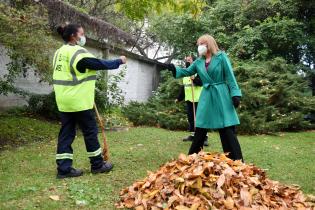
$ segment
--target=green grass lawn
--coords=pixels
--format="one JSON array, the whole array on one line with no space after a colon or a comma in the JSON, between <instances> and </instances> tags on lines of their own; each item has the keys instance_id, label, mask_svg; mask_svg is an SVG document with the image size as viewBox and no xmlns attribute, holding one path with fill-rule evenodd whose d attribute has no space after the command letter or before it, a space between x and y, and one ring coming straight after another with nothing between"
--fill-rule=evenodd
<instances>
[{"instance_id":1,"label":"green grass lawn","mask_svg":"<svg viewBox=\"0 0 315 210\"><path fill-rule=\"evenodd\" d=\"M57 136L58 125L22 117L14 118L0 119L1 136L5 132L7 137L9 132L2 129L8 128L8 124L14 124L10 128L20 125L15 138L35 138L34 133L42 134L48 139L25 144L16 148L9 147L0 152L1 169L0 174L0 209L71 209L75 208L96 209L115 209L114 204L119 198L119 190L146 176L147 170L155 170L162 164L176 157L181 153L187 153L190 144L182 142L181 138L185 136L187 132L176 132L155 128L132 128L128 131L118 132L109 132L108 136L111 155L111 160L114 164L114 170L108 174L92 175L89 171L89 163L81 135L74 141L74 166L84 169L85 175L78 178L62 180L56 180L55 157L56 140L51 135ZM268 177L289 184L299 184L305 193L315 194L315 132L302 132L300 133L285 133L275 136L239 136L246 162L255 164L267 170ZM205 150L210 151L221 151L218 133L209 133L209 140L210 146ZM48 197L52 195L59 195L61 200L55 201ZM86 202L85 206L81 207L75 203L82 201ZM28 128L33 133L29 135ZM36 136L41 139L41 136Z\"/></svg>"}]
</instances>

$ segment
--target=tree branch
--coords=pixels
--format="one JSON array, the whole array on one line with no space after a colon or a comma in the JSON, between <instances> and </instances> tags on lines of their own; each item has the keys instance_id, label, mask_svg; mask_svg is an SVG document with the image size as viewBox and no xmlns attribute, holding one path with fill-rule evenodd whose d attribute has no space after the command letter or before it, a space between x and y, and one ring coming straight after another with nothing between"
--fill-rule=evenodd
<instances>
[{"instance_id":1,"label":"tree branch","mask_svg":"<svg viewBox=\"0 0 315 210\"><path fill-rule=\"evenodd\" d=\"M133 36L126 32L113 25L112 24L97 18L81 12L72 6L62 1L56 0L34 0L34 2L39 2L46 6L48 10L49 17L49 21L52 28L56 28L58 25L63 24L68 21L75 20L79 23L85 28L87 28L94 32L98 36L101 38L106 38L111 40L117 43L124 43L130 45L135 45L136 41Z\"/></svg>"},{"instance_id":2,"label":"tree branch","mask_svg":"<svg viewBox=\"0 0 315 210\"><path fill-rule=\"evenodd\" d=\"M153 59L155 59L161 47L161 44L159 44L158 48L155 53Z\"/></svg>"},{"instance_id":3,"label":"tree branch","mask_svg":"<svg viewBox=\"0 0 315 210\"><path fill-rule=\"evenodd\" d=\"M159 60L171 57L173 55L167 55L169 56L164 56L156 58L155 59L155 60Z\"/></svg>"}]
</instances>

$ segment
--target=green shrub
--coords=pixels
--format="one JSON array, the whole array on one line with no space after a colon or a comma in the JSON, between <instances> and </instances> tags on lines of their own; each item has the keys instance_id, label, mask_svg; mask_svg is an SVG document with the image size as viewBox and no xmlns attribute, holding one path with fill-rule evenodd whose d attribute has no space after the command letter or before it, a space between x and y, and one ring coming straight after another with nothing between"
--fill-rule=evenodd
<instances>
[{"instance_id":1,"label":"green shrub","mask_svg":"<svg viewBox=\"0 0 315 210\"><path fill-rule=\"evenodd\" d=\"M307 81L304 77L297 75L297 71L300 66L287 64L284 59L276 58L266 62L239 62L235 63L235 74L237 75L238 81L243 93L242 102L238 111L241 123L238 130L242 133L265 133L283 131L295 131L315 128L310 122L304 120L305 115L315 110L315 98L307 94L309 91Z\"/></svg>"},{"instance_id":2,"label":"green shrub","mask_svg":"<svg viewBox=\"0 0 315 210\"><path fill-rule=\"evenodd\" d=\"M28 105L27 110L32 113L43 117L48 119L55 120L59 119L59 115L57 105L55 99L55 93L53 92L49 93L51 94L43 95L39 95L37 94L31 95L28 101Z\"/></svg>"},{"instance_id":3,"label":"green shrub","mask_svg":"<svg viewBox=\"0 0 315 210\"><path fill-rule=\"evenodd\" d=\"M124 99L124 94L123 90L119 87L119 83L122 82L126 74L127 68L125 65L124 68L117 74L109 75L104 71L100 71L100 72L97 76L96 86L95 93L95 102L97 106L99 111L103 113L110 114L117 108L120 108L124 103L125 97Z\"/></svg>"},{"instance_id":4,"label":"green shrub","mask_svg":"<svg viewBox=\"0 0 315 210\"><path fill-rule=\"evenodd\" d=\"M131 102L127 106L123 108L123 114L136 126L144 125L149 126L155 126L173 130L183 130L188 128L187 120L185 110L183 103L175 104L175 100L178 94L180 87L180 80L174 80L169 72L163 71L161 74L161 79L162 81L160 85L150 98L147 103Z\"/></svg>"}]
</instances>

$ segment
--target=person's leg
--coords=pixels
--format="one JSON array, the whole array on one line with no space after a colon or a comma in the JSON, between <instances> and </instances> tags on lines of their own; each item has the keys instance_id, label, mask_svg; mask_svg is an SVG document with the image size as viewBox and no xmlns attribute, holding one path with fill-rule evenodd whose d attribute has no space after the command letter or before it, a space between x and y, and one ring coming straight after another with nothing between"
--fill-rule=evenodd
<instances>
[{"instance_id":1,"label":"person's leg","mask_svg":"<svg viewBox=\"0 0 315 210\"><path fill-rule=\"evenodd\" d=\"M199 128L197 127L195 132L194 139L189 150L189 155L191 154L200 152L203 147L204 141L206 137L207 133L207 129L201 128Z\"/></svg>"},{"instance_id":2,"label":"person's leg","mask_svg":"<svg viewBox=\"0 0 315 210\"><path fill-rule=\"evenodd\" d=\"M206 134L204 141L203 147L204 146L209 146L208 139L208 135ZM199 102L195 102L195 115L197 113L198 103ZM195 123L194 119L192 119L194 128L195 128ZM192 109L193 111L193 107L192 105ZM193 113L192 114L193 116Z\"/></svg>"},{"instance_id":3,"label":"person's leg","mask_svg":"<svg viewBox=\"0 0 315 210\"><path fill-rule=\"evenodd\" d=\"M238 140L236 132L236 126L230 126L232 127L227 127L227 132L229 140L230 147L231 147L234 160L242 160L244 162L242 154L241 147Z\"/></svg>"},{"instance_id":4,"label":"person's leg","mask_svg":"<svg viewBox=\"0 0 315 210\"><path fill-rule=\"evenodd\" d=\"M102 154L102 150L98 140L98 129L95 118L94 112L91 110L84 110L86 111L81 111L77 113L76 118L84 137L85 144L88 155L90 159L91 167L94 168L98 168L102 166L103 162Z\"/></svg>"},{"instance_id":5,"label":"person's leg","mask_svg":"<svg viewBox=\"0 0 315 210\"><path fill-rule=\"evenodd\" d=\"M72 167L73 151L71 145L75 137L76 132L75 130L75 126L76 122L74 117L72 113L61 112L60 114L61 128L58 137L57 151L56 155L56 159L58 174L65 174L69 173Z\"/></svg>"},{"instance_id":6,"label":"person's leg","mask_svg":"<svg viewBox=\"0 0 315 210\"><path fill-rule=\"evenodd\" d=\"M224 152L229 152L229 158L230 158L234 160L242 160L243 162L243 159L240 145L236 135L235 125L230 127L226 127L222 129L219 130L221 141Z\"/></svg>"},{"instance_id":7,"label":"person's leg","mask_svg":"<svg viewBox=\"0 0 315 210\"><path fill-rule=\"evenodd\" d=\"M193 107L193 103L189 101L186 101L187 109L187 115L189 126L189 130L190 132L194 132L195 130L194 120Z\"/></svg>"},{"instance_id":8,"label":"person's leg","mask_svg":"<svg viewBox=\"0 0 315 210\"><path fill-rule=\"evenodd\" d=\"M188 101L186 101L186 110L188 122L189 125L188 130L192 133L187 137L183 138L183 141L193 141L194 129L194 124L193 111L193 107L192 102Z\"/></svg>"},{"instance_id":9,"label":"person's leg","mask_svg":"<svg viewBox=\"0 0 315 210\"><path fill-rule=\"evenodd\" d=\"M224 153L228 153L228 155L227 155L230 159L231 157L231 149L229 143L228 145L227 136L225 130L225 128L220 129L217 131L219 131L221 143Z\"/></svg>"}]
</instances>

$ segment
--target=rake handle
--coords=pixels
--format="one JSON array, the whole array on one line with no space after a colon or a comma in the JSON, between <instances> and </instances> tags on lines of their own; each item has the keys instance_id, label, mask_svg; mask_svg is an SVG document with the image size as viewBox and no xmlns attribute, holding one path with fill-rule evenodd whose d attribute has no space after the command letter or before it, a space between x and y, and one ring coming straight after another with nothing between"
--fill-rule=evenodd
<instances>
[{"instance_id":1,"label":"rake handle","mask_svg":"<svg viewBox=\"0 0 315 210\"><path fill-rule=\"evenodd\" d=\"M106 137L105 132L105 126L104 126L102 118L99 113L97 107L95 103L94 102L94 107L97 118L102 131L103 143L103 150L102 155L103 153L103 158L105 161L109 160L109 151Z\"/></svg>"},{"instance_id":2,"label":"rake handle","mask_svg":"<svg viewBox=\"0 0 315 210\"><path fill-rule=\"evenodd\" d=\"M196 117L195 106L194 91L194 86L192 78L191 80L191 84L192 92L192 96L193 110L194 125L194 130L196 130Z\"/></svg>"}]
</instances>

